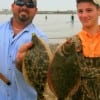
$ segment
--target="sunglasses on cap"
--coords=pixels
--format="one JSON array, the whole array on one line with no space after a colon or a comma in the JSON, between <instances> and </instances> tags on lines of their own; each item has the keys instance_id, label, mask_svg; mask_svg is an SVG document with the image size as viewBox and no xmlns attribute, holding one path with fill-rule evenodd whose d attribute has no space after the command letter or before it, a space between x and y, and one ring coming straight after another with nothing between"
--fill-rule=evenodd
<instances>
[{"instance_id":1,"label":"sunglasses on cap","mask_svg":"<svg viewBox=\"0 0 100 100\"><path fill-rule=\"evenodd\" d=\"M14 3L18 6L20 6L20 7L25 5L27 8L35 8L37 6L33 3L35 2L30 1L32 2L25 2L20 0L16 0Z\"/></svg>"}]
</instances>

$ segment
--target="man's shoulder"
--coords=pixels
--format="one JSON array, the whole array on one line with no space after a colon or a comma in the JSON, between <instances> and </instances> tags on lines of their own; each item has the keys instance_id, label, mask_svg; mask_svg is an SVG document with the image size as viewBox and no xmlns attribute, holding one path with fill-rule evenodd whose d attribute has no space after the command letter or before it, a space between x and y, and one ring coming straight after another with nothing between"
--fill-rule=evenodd
<instances>
[{"instance_id":1,"label":"man's shoulder","mask_svg":"<svg viewBox=\"0 0 100 100\"><path fill-rule=\"evenodd\" d=\"M36 25L32 24L33 28L32 28L36 33L37 34L46 34L41 30L43 29L38 28Z\"/></svg>"}]
</instances>

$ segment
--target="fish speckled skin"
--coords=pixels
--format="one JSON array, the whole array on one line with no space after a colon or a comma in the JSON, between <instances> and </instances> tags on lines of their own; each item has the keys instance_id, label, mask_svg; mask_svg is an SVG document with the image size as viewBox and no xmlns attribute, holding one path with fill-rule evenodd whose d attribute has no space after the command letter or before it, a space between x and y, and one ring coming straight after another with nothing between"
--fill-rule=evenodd
<instances>
[{"instance_id":1,"label":"fish speckled skin","mask_svg":"<svg viewBox=\"0 0 100 100\"><path fill-rule=\"evenodd\" d=\"M56 95L58 100L65 100L66 97L69 96L73 95L77 90L79 86L80 82L80 69L78 64L77 55L75 48L75 43L71 40L73 39L70 39L68 40L59 46L56 50L52 60L49 67L48 74L48 82L49 86L52 91Z\"/></svg>"},{"instance_id":2,"label":"fish speckled skin","mask_svg":"<svg viewBox=\"0 0 100 100\"><path fill-rule=\"evenodd\" d=\"M45 100L44 96L43 95L44 90L47 79L47 76L48 66L50 62L52 55L51 51L50 50L48 45L38 37L34 34L33 33L32 40L33 44L34 44L32 48L28 50L28 51L25 56L23 64L23 69L22 69L25 80L33 87L35 88L38 94L38 100Z\"/></svg>"}]
</instances>

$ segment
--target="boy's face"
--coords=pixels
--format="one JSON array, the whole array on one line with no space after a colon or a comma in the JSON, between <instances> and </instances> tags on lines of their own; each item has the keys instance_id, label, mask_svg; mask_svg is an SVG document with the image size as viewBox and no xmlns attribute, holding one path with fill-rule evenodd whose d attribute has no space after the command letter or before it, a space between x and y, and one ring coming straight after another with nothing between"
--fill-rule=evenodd
<instances>
[{"instance_id":1,"label":"boy's face","mask_svg":"<svg viewBox=\"0 0 100 100\"><path fill-rule=\"evenodd\" d=\"M82 23L83 27L90 27L96 24L98 24L98 18L100 11L95 5L89 2L80 2L82 3L78 3L77 6L77 13L81 23Z\"/></svg>"}]
</instances>

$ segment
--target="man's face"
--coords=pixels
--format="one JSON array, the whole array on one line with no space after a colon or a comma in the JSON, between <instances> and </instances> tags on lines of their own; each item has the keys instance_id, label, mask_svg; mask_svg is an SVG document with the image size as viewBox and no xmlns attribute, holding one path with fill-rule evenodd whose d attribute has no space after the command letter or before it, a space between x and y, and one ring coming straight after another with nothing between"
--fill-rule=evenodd
<instances>
[{"instance_id":1,"label":"man's face","mask_svg":"<svg viewBox=\"0 0 100 100\"><path fill-rule=\"evenodd\" d=\"M31 22L36 14L37 13L37 9L33 1L31 0L19 0L15 1L12 5L12 11L15 19L21 22Z\"/></svg>"}]
</instances>

